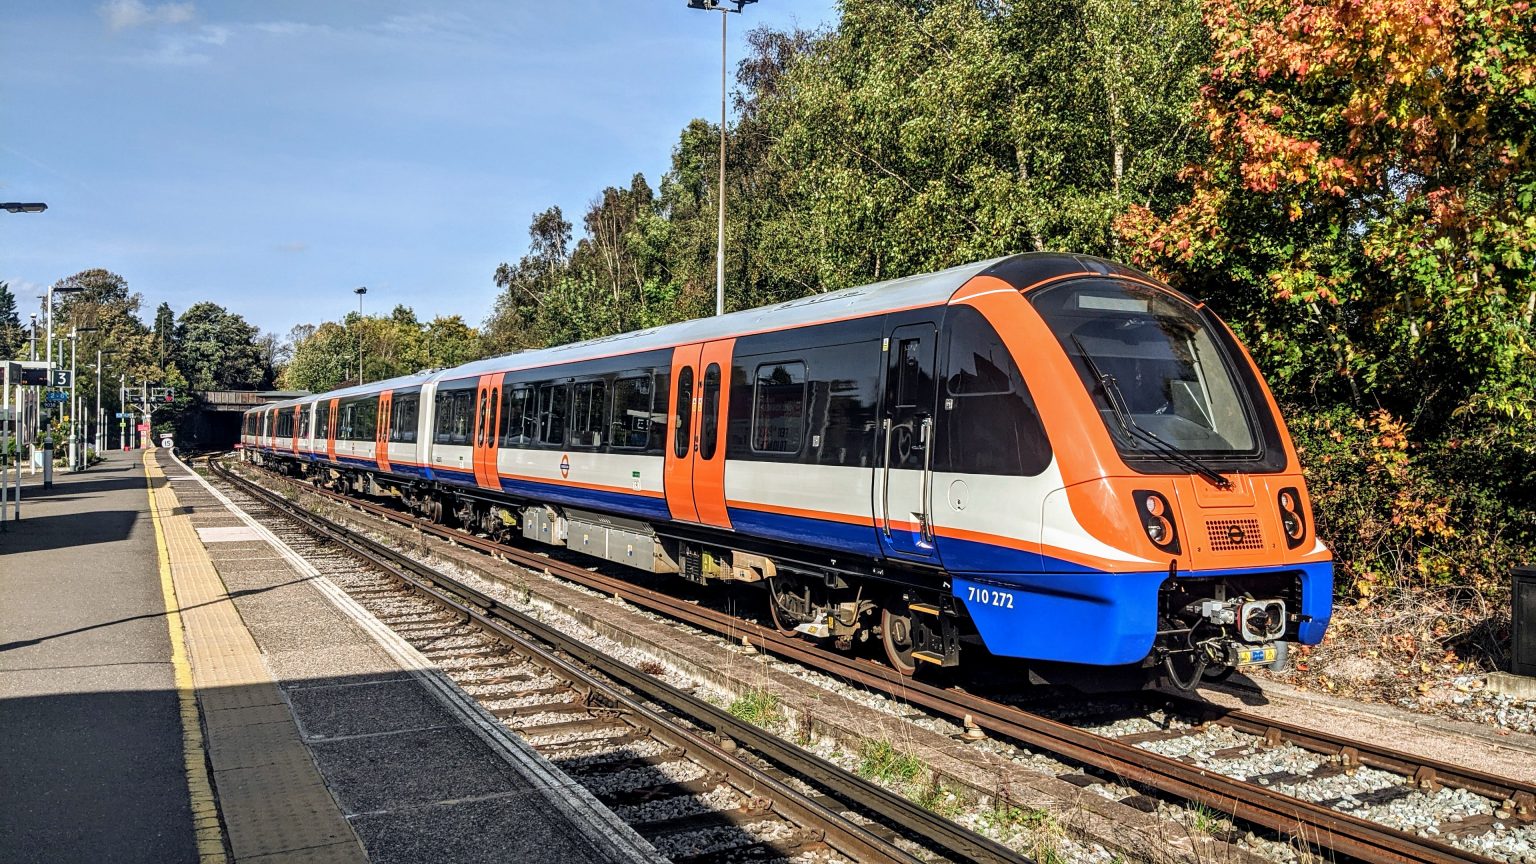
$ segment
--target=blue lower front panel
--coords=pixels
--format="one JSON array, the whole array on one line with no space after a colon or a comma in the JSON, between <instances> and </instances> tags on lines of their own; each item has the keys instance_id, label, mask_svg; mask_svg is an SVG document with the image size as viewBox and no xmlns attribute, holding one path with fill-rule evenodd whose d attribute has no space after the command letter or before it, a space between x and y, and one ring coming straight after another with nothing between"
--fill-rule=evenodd
<instances>
[{"instance_id":1,"label":"blue lower front panel","mask_svg":"<svg viewBox=\"0 0 1536 864\"><path fill-rule=\"evenodd\" d=\"M1168 574L1164 571L1137 573L1058 573L954 574L952 592L964 605L988 650L994 655L1096 665L1118 665L1141 662L1153 648L1158 621L1158 592ZM1301 578L1301 615L1298 642L1314 645L1322 639L1332 612L1332 563L1317 564L1247 570L1193 571L1180 573L1177 578L1192 579L1294 572Z\"/></svg>"}]
</instances>

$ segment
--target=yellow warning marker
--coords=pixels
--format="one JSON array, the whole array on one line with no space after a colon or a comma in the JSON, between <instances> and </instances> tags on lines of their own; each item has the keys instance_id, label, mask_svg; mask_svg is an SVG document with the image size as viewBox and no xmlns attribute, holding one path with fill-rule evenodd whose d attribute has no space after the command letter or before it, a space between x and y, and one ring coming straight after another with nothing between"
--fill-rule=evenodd
<instances>
[{"instance_id":1,"label":"yellow warning marker","mask_svg":"<svg viewBox=\"0 0 1536 864\"><path fill-rule=\"evenodd\" d=\"M226 864L227 859L217 800L208 774L206 751L199 708L172 576L170 554L155 495L153 478L165 476L153 459L154 448L149 448L143 456L152 522L156 539L158 568L171 646L171 659L178 699L183 739L184 769L188 785L197 848L201 864Z\"/></svg>"}]
</instances>

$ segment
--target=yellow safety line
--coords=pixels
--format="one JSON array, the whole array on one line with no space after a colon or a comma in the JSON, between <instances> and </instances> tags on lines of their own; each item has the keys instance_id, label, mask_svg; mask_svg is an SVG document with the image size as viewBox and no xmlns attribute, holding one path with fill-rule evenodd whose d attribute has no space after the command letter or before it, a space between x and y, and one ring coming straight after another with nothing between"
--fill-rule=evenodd
<instances>
[{"instance_id":1,"label":"yellow safety line","mask_svg":"<svg viewBox=\"0 0 1536 864\"><path fill-rule=\"evenodd\" d=\"M172 576L169 551L152 482L154 465L152 448L145 451L143 459L150 504L150 511L156 539L160 582L165 606L183 737L183 753L198 853L201 864L225 864L227 858L217 802L208 773L199 708Z\"/></svg>"}]
</instances>

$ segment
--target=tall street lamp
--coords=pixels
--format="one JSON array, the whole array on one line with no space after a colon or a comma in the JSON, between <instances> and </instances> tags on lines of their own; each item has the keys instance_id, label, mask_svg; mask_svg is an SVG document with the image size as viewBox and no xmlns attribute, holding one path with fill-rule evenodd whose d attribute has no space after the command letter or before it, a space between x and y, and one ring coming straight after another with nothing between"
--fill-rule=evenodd
<instances>
[{"instance_id":1,"label":"tall street lamp","mask_svg":"<svg viewBox=\"0 0 1536 864\"><path fill-rule=\"evenodd\" d=\"M717 255L716 316L724 314L725 194L725 152L726 130L726 82L727 12L741 13L744 6L758 0L688 0L688 8L709 11L721 12L721 115L719 145L719 167L717 245Z\"/></svg>"},{"instance_id":2,"label":"tall street lamp","mask_svg":"<svg viewBox=\"0 0 1536 864\"><path fill-rule=\"evenodd\" d=\"M358 297L359 323L358 346L358 385L364 384L363 377L363 297L367 292L367 287L359 287L353 290Z\"/></svg>"},{"instance_id":3,"label":"tall street lamp","mask_svg":"<svg viewBox=\"0 0 1536 864\"><path fill-rule=\"evenodd\" d=\"M78 293L84 291L84 286L76 285L50 285L47 290L45 307L46 315L46 337L47 355L46 359L51 371L53 362L53 298L54 294Z\"/></svg>"},{"instance_id":4,"label":"tall street lamp","mask_svg":"<svg viewBox=\"0 0 1536 864\"><path fill-rule=\"evenodd\" d=\"M116 348L98 348L96 365L93 367L96 386L96 399L94 435L95 451L98 455L104 453L106 441L105 427L102 416L102 392L103 356L115 353Z\"/></svg>"}]
</instances>

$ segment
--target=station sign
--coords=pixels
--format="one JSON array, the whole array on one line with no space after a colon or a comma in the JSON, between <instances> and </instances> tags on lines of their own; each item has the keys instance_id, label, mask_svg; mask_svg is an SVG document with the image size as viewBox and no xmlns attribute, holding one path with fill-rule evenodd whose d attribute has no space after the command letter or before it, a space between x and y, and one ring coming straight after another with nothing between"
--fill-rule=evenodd
<instances>
[{"instance_id":1,"label":"station sign","mask_svg":"<svg viewBox=\"0 0 1536 864\"><path fill-rule=\"evenodd\" d=\"M115 415L115 419L124 420L129 420L134 418L134 413L130 412L117 412Z\"/></svg>"},{"instance_id":2,"label":"station sign","mask_svg":"<svg viewBox=\"0 0 1536 864\"><path fill-rule=\"evenodd\" d=\"M44 393L44 401L51 404L58 403L64 403L70 400L68 392L57 390L52 390Z\"/></svg>"},{"instance_id":3,"label":"station sign","mask_svg":"<svg viewBox=\"0 0 1536 864\"><path fill-rule=\"evenodd\" d=\"M49 386L60 388L70 387L72 380L72 374L71 370L63 369L55 369L50 372L49 377Z\"/></svg>"}]
</instances>

